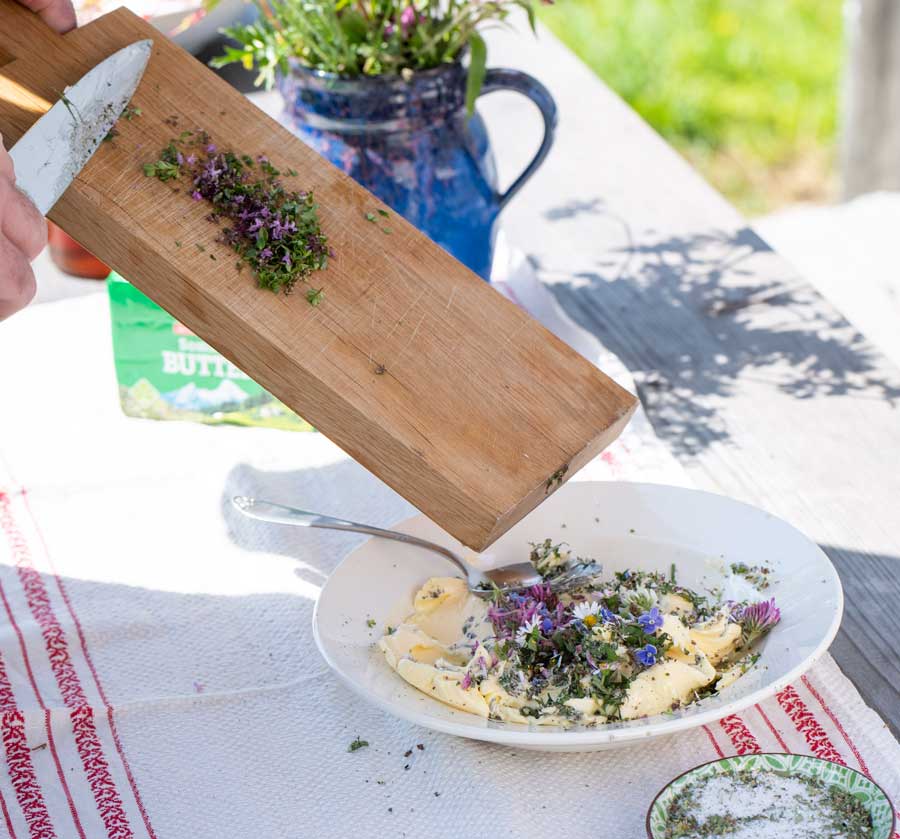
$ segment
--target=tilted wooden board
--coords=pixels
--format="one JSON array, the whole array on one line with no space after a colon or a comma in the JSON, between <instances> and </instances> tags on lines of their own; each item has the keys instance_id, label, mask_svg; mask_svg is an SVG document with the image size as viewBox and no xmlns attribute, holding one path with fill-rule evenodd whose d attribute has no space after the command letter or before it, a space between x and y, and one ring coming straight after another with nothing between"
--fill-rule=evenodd
<instances>
[{"instance_id":1,"label":"tilted wooden board","mask_svg":"<svg viewBox=\"0 0 900 839\"><path fill-rule=\"evenodd\" d=\"M122 8L60 38L10 0L0 0L0 130L9 146L58 99L61 90L114 51L144 37L154 40L153 56L133 101L143 116L119 123L119 137L102 147L49 215L54 221L459 540L478 551L486 547L619 435L635 407L635 398L392 212L389 236L364 217L382 204L145 22ZM297 170L291 186L315 191L323 227L337 255L313 282L326 290L322 304L312 308L303 295L281 296L257 288L248 271L237 271L234 254L215 240L218 230L205 219L211 208L189 199L184 185L145 177L141 171L181 129L206 129L220 149L270 157L279 168Z\"/></svg>"}]
</instances>

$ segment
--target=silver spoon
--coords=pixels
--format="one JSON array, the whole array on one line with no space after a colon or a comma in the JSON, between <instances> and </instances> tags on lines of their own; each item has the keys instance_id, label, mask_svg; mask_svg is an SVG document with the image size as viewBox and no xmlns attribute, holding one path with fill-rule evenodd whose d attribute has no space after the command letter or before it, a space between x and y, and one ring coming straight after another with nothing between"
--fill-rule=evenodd
<instances>
[{"instance_id":1,"label":"silver spoon","mask_svg":"<svg viewBox=\"0 0 900 839\"><path fill-rule=\"evenodd\" d=\"M266 501L243 496L234 496L233 505L246 516L262 521L297 526L356 532L414 545L439 554L454 564L468 582L469 591L480 597L490 598L494 587L507 591L523 589L549 581L556 592L560 592L574 587L600 570L594 562L578 562L549 580L545 580L535 569L531 562L520 562L485 571L481 571L468 565L459 555L444 546L407 534L297 509Z\"/></svg>"}]
</instances>

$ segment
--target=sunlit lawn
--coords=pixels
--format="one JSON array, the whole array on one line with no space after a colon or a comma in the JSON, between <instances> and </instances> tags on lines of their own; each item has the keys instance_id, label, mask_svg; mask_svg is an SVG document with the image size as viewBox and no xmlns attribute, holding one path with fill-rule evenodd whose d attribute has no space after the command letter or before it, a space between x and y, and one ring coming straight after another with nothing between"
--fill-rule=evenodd
<instances>
[{"instance_id":1,"label":"sunlit lawn","mask_svg":"<svg viewBox=\"0 0 900 839\"><path fill-rule=\"evenodd\" d=\"M839 77L843 53L841 0L556 0L555 5L541 9L544 22L657 130L696 164L712 183L747 212L758 213L793 201L826 200L831 191L837 121Z\"/></svg>"}]
</instances>

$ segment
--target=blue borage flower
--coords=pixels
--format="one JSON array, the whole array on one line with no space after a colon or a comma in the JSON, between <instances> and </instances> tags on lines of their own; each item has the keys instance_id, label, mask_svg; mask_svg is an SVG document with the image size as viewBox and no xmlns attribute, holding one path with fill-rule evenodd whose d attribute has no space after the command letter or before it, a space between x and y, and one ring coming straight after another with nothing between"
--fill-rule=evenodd
<instances>
[{"instance_id":1,"label":"blue borage flower","mask_svg":"<svg viewBox=\"0 0 900 839\"><path fill-rule=\"evenodd\" d=\"M646 634L652 634L662 627L663 623L663 618L657 606L653 606L649 611L645 612L638 617L638 622Z\"/></svg>"},{"instance_id":2,"label":"blue borage flower","mask_svg":"<svg viewBox=\"0 0 900 839\"><path fill-rule=\"evenodd\" d=\"M638 662L644 666L649 667L655 664L657 659L657 648L653 645L648 643L646 646L635 651L635 656Z\"/></svg>"}]
</instances>

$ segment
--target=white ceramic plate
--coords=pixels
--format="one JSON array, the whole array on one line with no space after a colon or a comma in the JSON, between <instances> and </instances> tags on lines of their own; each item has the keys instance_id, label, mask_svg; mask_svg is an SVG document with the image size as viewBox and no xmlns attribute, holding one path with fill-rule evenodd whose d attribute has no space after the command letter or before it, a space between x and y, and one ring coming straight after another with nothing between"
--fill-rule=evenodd
<instances>
[{"instance_id":1,"label":"white ceramic plate","mask_svg":"<svg viewBox=\"0 0 900 839\"><path fill-rule=\"evenodd\" d=\"M674 561L680 583L700 591L721 586L728 597L757 599L774 596L782 612L782 622L757 646L762 655L756 667L717 696L669 714L592 728L578 727L568 729L489 721L450 707L414 689L389 668L375 644L387 625L395 625L412 610L413 593L431 576L453 574L454 568L439 556L395 542L373 538L348 555L329 578L319 596L313 619L315 639L325 660L350 689L391 714L441 732L523 748L562 751L606 749L699 726L744 709L794 681L826 651L839 627L843 605L841 585L832 564L818 546L790 525L758 509L718 495L649 483L569 482L492 546L489 552L500 562L526 557L530 543L548 538L567 542L576 554L597 558L608 573L629 568L668 572ZM745 581L730 574L729 565L736 562L772 567L774 580L763 596L754 592ZM396 528L464 551L452 538L420 514Z\"/></svg>"}]
</instances>

